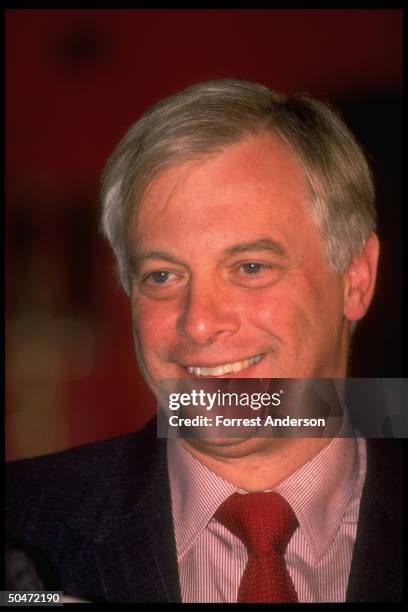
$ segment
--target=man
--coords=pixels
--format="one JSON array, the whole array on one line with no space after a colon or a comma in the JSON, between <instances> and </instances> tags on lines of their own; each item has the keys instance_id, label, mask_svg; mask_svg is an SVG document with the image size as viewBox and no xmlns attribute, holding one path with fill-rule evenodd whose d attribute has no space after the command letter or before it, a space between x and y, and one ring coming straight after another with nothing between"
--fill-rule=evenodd
<instances>
[{"instance_id":1,"label":"man","mask_svg":"<svg viewBox=\"0 0 408 612\"><path fill-rule=\"evenodd\" d=\"M358 144L334 111L307 96L283 97L258 84L229 80L197 84L153 106L124 136L106 166L102 190L103 210L102 227L116 255L120 280L130 297L137 360L147 383L158 398L162 380L196 378L312 378L345 379L350 335L355 324L366 313L374 292L379 245L375 230L374 190L368 166ZM352 437L200 437L157 440L154 421L140 433L10 465L9 533L48 554L66 593L94 601L232 602L237 601L398 601L401 596L401 504L400 459L395 441L365 440ZM271 498L279 504L292 528L281 551L256 553L241 532L253 528L231 522L233 499L243 520L253 514L252 501L262 510L255 519L264 533L281 509L267 510Z\"/></svg>"}]
</instances>

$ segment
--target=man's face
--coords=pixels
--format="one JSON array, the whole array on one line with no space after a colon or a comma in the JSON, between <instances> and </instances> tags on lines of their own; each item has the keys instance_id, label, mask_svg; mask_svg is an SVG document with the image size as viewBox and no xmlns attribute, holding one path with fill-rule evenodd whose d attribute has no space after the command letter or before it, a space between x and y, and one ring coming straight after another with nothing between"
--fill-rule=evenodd
<instances>
[{"instance_id":1,"label":"man's face","mask_svg":"<svg viewBox=\"0 0 408 612\"><path fill-rule=\"evenodd\" d=\"M346 368L347 331L343 314L344 278L329 270L323 241L310 215L310 195L303 168L295 155L280 139L266 135L246 140L200 162L188 162L162 172L149 186L130 224L128 237L131 265L131 298L134 336L139 364L148 383L155 392L157 380L169 378L209 376L277 378L326 377L343 378Z\"/></svg>"}]
</instances>

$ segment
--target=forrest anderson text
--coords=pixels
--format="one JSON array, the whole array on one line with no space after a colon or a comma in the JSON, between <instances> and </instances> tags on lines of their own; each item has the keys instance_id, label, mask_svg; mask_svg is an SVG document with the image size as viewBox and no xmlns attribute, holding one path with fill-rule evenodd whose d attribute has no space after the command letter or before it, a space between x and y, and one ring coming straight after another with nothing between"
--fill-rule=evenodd
<instances>
[{"instance_id":1,"label":"forrest anderson text","mask_svg":"<svg viewBox=\"0 0 408 612\"><path fill-rule=\"evenodd\" d=\"M169 425L173 427L210 427L214 426L233 427L291 427L325 427L326 423L326 419L322 418L296 418L288 416L284 417L276 417L268 416L263 419L261 416L250 418L228 418L222 415L211 417L199 415L191 418L177 416L172 414L169 418Z\"/></svg>"}]
</instances>

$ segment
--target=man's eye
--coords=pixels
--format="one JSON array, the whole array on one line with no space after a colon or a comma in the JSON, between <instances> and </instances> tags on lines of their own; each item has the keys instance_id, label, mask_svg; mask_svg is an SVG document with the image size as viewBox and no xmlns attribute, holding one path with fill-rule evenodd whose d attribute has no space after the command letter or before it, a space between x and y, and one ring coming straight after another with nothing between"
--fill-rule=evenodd
<instances>
[{"instance_id":1,"label":"man's eye","mask_svg":"<svg viewBox=\"0 0 408 612\"><path fill-rule=\"evenodd\" d=\"M167 271L156 271L149 274L145 277L145 280L152 282L154 284L162 284L166 283L169 279L171 275L171 273Z\"/></svg>"},{"instance_id":2,"label":"man's eye","mask_svg":"<svg viewBox=\"0 0 408 612\"><path fill-rule=\"evenodd\" d=\"M167 299L177 295L184 285L185 281L185 275L174 271L162 270L156 270L151 272L147 272L143 275L139 286L141 292L145 295L154 299Z\"/></svg>"},{"instance_id":3,"label":"man's eye","mask_svg":"<svg viewBox=\"0 0 408 612\"><path fill-rule=\"evenodd\" d=\"M263 264L251 262L250 263L246 263L241 265L240 267L245 273L246 274L250 275L254 275L264 270L265 266Z\"/></svg>"},{"instance_id":4,"label":"man's eye","mask_svg":"<svg viewBox=\"0 0 408 612\"><path fill-rule=\"evenodd\" d=\"M233 282L240 286L247 288L260 289L273 284L279 280L282 275L283 271L282 267L270 262L258 262L250 261L248 262L238 263L231 269Z\"/></svg>"}]
</instances>

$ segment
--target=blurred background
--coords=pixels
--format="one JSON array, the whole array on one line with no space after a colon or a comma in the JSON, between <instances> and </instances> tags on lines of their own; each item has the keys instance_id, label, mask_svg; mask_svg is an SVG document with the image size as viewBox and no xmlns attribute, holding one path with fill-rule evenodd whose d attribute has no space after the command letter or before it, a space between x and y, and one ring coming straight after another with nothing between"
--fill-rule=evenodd
<instances>
[{"instance_id":1,"label":"blurred background","mask_svg":"<svg viewBox=\"0 0 408 612\"><path fill-rule=\"evenodd\" d=\"M402 10L389 9L276 9L176 10L148 9L21 9L6 11L6 455L8 460L42 454L126 433L142 426L155 411L155 404L138 371L133 351L128 300L117 284L111 253L99 234L99 179L105 161L124 132L150 104L192 83L212 78L233 77L258 81L286 93L305 92L334 103L367 151L376 180L382 250L377 291L372 308L354 335L351 375L357 377L402 377L402 298L401 121L402 67Z\"/></svg>"}]
</instances>

